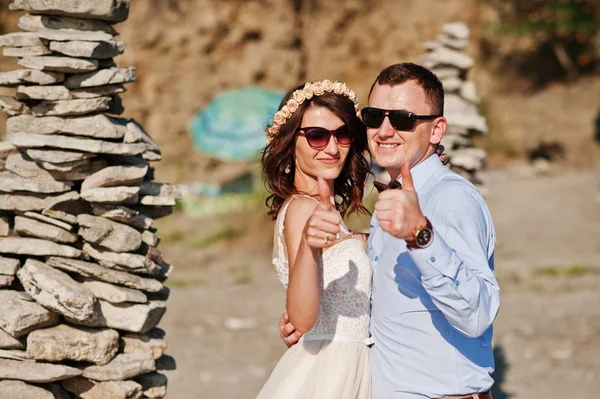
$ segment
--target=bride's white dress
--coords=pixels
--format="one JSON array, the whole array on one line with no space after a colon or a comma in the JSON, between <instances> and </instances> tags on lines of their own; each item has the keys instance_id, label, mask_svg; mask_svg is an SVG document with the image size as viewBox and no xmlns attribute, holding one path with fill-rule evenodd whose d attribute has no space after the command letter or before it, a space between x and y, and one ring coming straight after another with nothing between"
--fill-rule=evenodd
<instances>
[{"instance_id":1,"label":"bride's white dress","mask_svg":"<svg viewBox=\"0 0 600 399\"><path fill-rule=\"evenodd\" d=\"M370 339L369 330L372 269L362 242L352 236L343 225L345 238L326 250L319 265L321 272L321 300L319 320L315 327L303 336L299 342L287 351L276 366L268 380L258 395L260 399L272 398L283 399L355 399L371 398L371 376L369 350ZM284 234L284 220L288 205L294 198L293 196L282 208L276 221L275 229L273 262L280 280L287 289L288 283L288 264Z\"/></svg>"}]
</instances>

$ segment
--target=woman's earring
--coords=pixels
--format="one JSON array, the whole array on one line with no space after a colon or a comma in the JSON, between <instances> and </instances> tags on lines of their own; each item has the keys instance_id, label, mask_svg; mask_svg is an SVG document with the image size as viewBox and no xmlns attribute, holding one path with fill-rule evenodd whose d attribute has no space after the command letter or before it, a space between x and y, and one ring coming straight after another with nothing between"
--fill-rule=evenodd
<instances>
[{"instance_id":1,"label":"woman's earring","mask_svg":"<svg viewBox=\"0 0 600 399\"><path fill-rule=\"evenodd\" d=\"M284 171L287 175L288 174L291 172L290 165L288 165Z\"/></svg>"}]
</instances>

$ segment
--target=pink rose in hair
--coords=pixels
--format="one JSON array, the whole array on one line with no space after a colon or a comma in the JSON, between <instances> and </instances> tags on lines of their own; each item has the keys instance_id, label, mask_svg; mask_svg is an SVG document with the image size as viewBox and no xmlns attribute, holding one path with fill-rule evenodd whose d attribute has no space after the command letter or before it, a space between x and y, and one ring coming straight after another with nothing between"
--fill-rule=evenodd
<instances>
[{"instance_id":1,"label":"pink rose in hair","mask_svg":"<svg viewBox=\"0 0 600 399\"><path fill-rule=\"evenodd\" d=\"M322 82L324 90L324 91L329 92L331 92L333 89L333 84L331 81L327 80L323 80Z\"/></svg>"},{"instance_id":2,"label":"pink rose in hair","mask_svg":"<svg viewBox=\"0 0 600 399\"><path fill-rule=\"evenodd\" d=\"M291 113L293 113L298 109L299 105L299 104L295 99L291 99L286 103L287 107Z\"/></svg>"},{"instance_id":3,"label":"pink rose in hair","mask_svg":"<svg viewBox=\"0 0 600 399\"><path fill-rule=\"evenodd\" d=\"M274 118L274 125L281 125L285 123L286 121L286 119L284 115L281 111L279 111L275 113Z\"/></svg>"},{"instance_id":4,"label":"pink rose in hair","mask_svg":"<svg viewBox=\"0 0 600 399\"><path fill-rule=\"evenodd\" d=\"M281 109L280 111L284 117L286 119L290 117L292 112L289 109L287 105L284 105Z\"/></svg>"},{"instance_id":5,"label":"pink rose in hair","mask_svg":"<svg viewBox=\"0 0 600 399\"><path fill-rule=\"evenodd\" d=\"M302 104L303 103L305 99L305 95L303 90L296 90L292 95L293 100L295 100L298 104ZM289 107L289 102L288 105Z\"/></svg>"},{"instance_id":6,"label":"pink rose in hair","mask_svg":"<svg viewBox=\"0 0 600 399\"><path fill-rule=\"evenodd\" d=\"M321 95L325 92L322 82L315 82L312 87L315 95Z\"/></svg>"},{"instance_id":7,"label":"pink rose in hair","mask_svg":"<svg viewBox=\"0 0 600 399\"><path fill-rule=\"evenodd\" d=\"M336 81L333 85L333 90L335 94L339 94L340 95L344 93L343 87L343 83L339 82Z\"/></svg>"}]
</instances>

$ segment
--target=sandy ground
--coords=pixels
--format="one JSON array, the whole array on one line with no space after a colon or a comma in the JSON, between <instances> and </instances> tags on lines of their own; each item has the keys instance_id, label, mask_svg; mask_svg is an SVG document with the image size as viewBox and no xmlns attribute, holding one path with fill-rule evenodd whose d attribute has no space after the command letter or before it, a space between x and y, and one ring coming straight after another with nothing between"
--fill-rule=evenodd
<instances>
[{"instance_id":1,"label":"sandy ground","mask_svg":"<svg viewBox=\"0 0 600 399\"><path fill-rule=\"evenodd\" d=\"M497 275L502 291L501 311L495 323L495 350L497 365L494 398L533 399L596 397L600 372L600 281L600 203L596 198L597 171L562 171L557 168L548 176L535 176L531 168L519 165L487 174L490 192L487 198L495 221L498 237L496 260ZM169 379L169 398L253 398L285 349L278 336L276 322L283 309L283 290L270 263L271 223L251 212L245 215L232 215L229 232L224 239L213 239L225 220L199 220L176 214L159 222L159 230L164 239L160 247L177 268L169 282L172 288L168 311L161 324L167 333L170 355L175 358L176 368L167 372Z\"/></svg>"}]
</instances>

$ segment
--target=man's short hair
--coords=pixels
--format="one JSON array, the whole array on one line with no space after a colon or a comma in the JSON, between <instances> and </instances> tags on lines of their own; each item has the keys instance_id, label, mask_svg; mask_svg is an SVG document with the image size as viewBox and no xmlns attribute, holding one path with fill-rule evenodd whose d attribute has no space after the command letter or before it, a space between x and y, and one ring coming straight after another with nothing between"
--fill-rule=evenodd
<instances>
[{"instance_id":1,"label":"man's short hair","mask_svg":"<svg viewBox=\"0 0 600 399\"><path fill-rule=\"evenodd\" d=\"M443 85L434 73L427 69L419 65L412 63L399 63L387 67L382 70L372 85L369 94L370 96L376 84L394 86L413 80L424 90L427 102L432 106L432 114L439 115L443 115L444 105L444 96Z\"/></svg>"}]
</instances>

